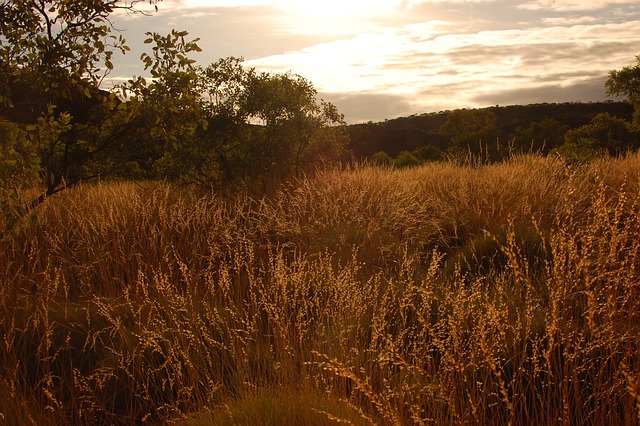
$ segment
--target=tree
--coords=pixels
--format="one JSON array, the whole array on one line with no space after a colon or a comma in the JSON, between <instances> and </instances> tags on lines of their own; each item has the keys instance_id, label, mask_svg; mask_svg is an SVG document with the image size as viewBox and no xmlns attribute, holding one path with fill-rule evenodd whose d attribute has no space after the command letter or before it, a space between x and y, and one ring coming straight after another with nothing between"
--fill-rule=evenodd
<instances>
[{"instance_id":1,"label":"tree","mask_svg":"<svg viewBox=\"0 0 640 426\"><path fill-rule=\"evenodd\" d=\"M187 54L198 49L196 44L185 40L186 33L174 31L165 37L150 33L148 43L155 43L152 54L146 54L142 59L156 81L149 83L140 77L121 87L123 97L100 89L100 84L113 68L111 60L115 51L126 53L129 49L124 38L112 34L111 14L118 9L133 13L145 13L136 7L139 1L91 0L76 2L65 0L2 1L0 12L0 74L1 96L0 115L22 125L29 142L39 154L40 177L44 187L43 195L34 201L34 205L60 190L84 180L126 172L132 163L142 164L152 162L163 155L150 145L159 141L175 141L179 136L192 133L199 120L178 119L177 115L194 117L193 88L190 83L192 63ZM161 0L149 0L149 4L154 5Z\"/></svg>"},{"instance_id":2,"label":"tree","mask_svg":"<svg viewBox=\"0 0 640 426\"><path fill-rule=\"evenodd\" d=\"M2 107L1 113L14 121L34 123L47 111L48 105L54 104L60 112L66 111L74 116L76 120L89 118L80 102L86 102L91 105L97 103L94 97L102 98L109 94L98 90L99 84L113 68L111 60L114 52L119 51L123 53L129 50L123 37L111 34L113 28L109 18L115 10L123 9L131 13L143 13L136 6L139 1L124 2L117 0L86 0L79 2L64 0L45 1L41 0L27 0L11 1L3 0L0 4L0 34L3 40L0 46L1 103Z\"/></svg>"},{"instance_id":3,"label":"tree","mask_svg":"<svg viewBox=\"0 0 640 426\"><path fill-rule=\"evenodd\" d=\"M602 113L595 116L587 125L574 129L568 131L565 136L565 142L558 150L559 153L571 161L584 162L603 155L619 155L630 150L634 150L638 148L638 139L636 134L632 130L630 124L626 121L612 116L606 113Z\"/></svg>"},{"instance_id":4,"label":"tree","mask_svg":"<svg viewBox=\"0 0 640 426\"><path fill-rule=\"evenodd\" d=\"M630 102L636 106L640 101L640 54L636 58L638 63L634 66L627 66L617 70L613 70L609 72L609 77L605 84L606 89L608 94L613 96L624 97Z\"/></svg>"},{"instance_id":5,"label":"tree","mask_svg":"<svg viewBox=\"0 0 640 426\"><path fill-rule=\"evenodd\" d=\"M548 117L541 121L532 123L527 127L517 127L513 139L513 143L515 148L522 151L539 151L546 154L557 147L563 144L565 135L569 127L554 119Z\"/></svg>"},{"instance_id":6,"label":"tree","mask_svg":"<svg viewBox=\"0 0 640 426\"><path fill-rule=\"evenodd\" d=\"M395 167L400 168L408 168L417 166L423 163L421 160L408 151L404 150L406 151L401 151L395 159L394 162Z\"/></svg>"},{"instance_id":7,"label":"tree","mask_svg":"<svg viewBox=\"0 0 640 426\"><path fill-rule=\"evenodd\" d=\"M342 116L333 104L317 99L317 92L309 81L300 76L289 74L258 73L252 68L245 69L242 65L242 58L229 57L218 61L204 68L197 68L197 90L204 95L202 108L207 117L208 127L200 131L197 140L181 145L173 157L170 168L177 172L182 180L208 186L217 185L223 182L252 180L252 186L264 189L272 183L312 170L320 164L328 164L340 160L346 151L347 137Z\"/></svg>"},{"instance_id":8,"label":"tree","mask_svg":"<svg viewBox=\"0 0 640 426\"><path fill-rule=\"evenodd\" d=\"M145 136L136 144L130 144L130 161L135 161L144 169L149 177L153 177L157 174L163 175L172 175L177 172L170 169L173 165L173 159L184 146L193 142L199 127L207 127L202 99L197 82L198 76L194 60L189 57L189 53L202 51L197 44L198 39L186 40L187 32L172 30L170 34L163 36L157 33L148 32L145 43L152 46L151 53L143 53L140 57L153 78L150 83L142 77L130 80L121 90L128 95L129 100L124 110L137 121L137 127L143 129Z\"/></svg>"},{"instance_id":9,"label":"tree","mask_svg":"<svg viewBox=\"0 0 640 426\"><path fill-rule=\"evenodd\" d=\"M482 143L486 146L495 142L497 138L498 134L496 129L497 117L495 113L486 109L462 109L451 112L446 121L440 128L440 134L451 138L451 144L454 149L462 150L469 149L475 153L479 153L483 148Z\"/></svg>"},{"instance_id":10,"label":"tree","mask_svg":"<svg viewBox=\"0 0 640 426\"><path fill-rule=\"evenodd\" d=\"M280 74L261 73L252 75L248 82L245 107L249 117L263 124L262 130L264 142L261 162L266 174L277 174L283 177L290 175L298 175L302 172L311 169L317 161L331 162L342 154L347 141L346 131L337 126L344 125L344 118L333 104L324 101L316 102L317 92L311 83L301 76L288 73Z\"/></svg>"},{"instance_id":11,"label":"tree","mask_svg":"<svg viewBox=\"0 0 640 426\"><path fill-rule=\"evenodd\" d=\"M440 161L444 159L444 154L441 149L433 145L427 145L429 144L419 147L411 153L416 157L423 162L432 161Z\"/></svg>"},{"instance_id":12,"label":"tree","mask_svg":"<svg viewBox=\"0 0 640 426\"><path fill-rule=\"evenodd\" d=\"M247 89L255 73L255 69L245 69L242 64L244 58L229 57L222 58L206 67L199 67L197 71L198 92L204 95L204 108L208 123L206 130L202 131L198 142L182 150L182 178L200 184L210 185L237 180L251 174L253 161L251 153L257 150L258 141L250 136L255 133L246 107Z\"/></svg>"},{"instance_id":13,"label":"tree","mask_svg":"<svg viewBox=\"0 0 640 426\"><path fill-rule=\"evenodd\" d=\"M393 158L383 151L380 151L369 157L369 161L371 164L383 167L394 167L394 162Z\"/></svg>"},{"instance_id":14,"label":"tree","mask_svg":"<svg viewBox=\"0 0 640 426\"><path fill-rule=\"evenodd\" d=\"M636 56L637 64L634 66L627 66L617 70L613 70L609 72L609 77L605 84L607 92L610 96L622 97L626 98L634 107L634 125L636 130L640 130L640 55Z\"/></svg>"},{"instance_id":15,"label":"tree","mask_svg":"<svg viewBox=\"0 0 640 426\"><path fill-rule=\"evenodd\" d=\"M0 89L0 115L17 124L25 137L24 142L39 158L36 169L45 189L33 206L55 193L84 180L112 175L181 178L201 183L255 176L264 182L302 173L322 162L330 162L340 157L346 144L343 117L332 104L316 100L317 93L310 82L297 75L258 73L243 68L239 59L229 58L204 69L195 67L191 53L200 51L196 40L187 40L187 32L174 30L166 36L150 32L146 41L152 48L140 58L153 79L133 78L113 91L100 90L100 84L113 68L112 59L114 52L126 53L129 49L123 37L112 35L111 14L119 8L134 13L145 13L135 7L139 1L100 0L0 1ZM11 142L1 141L0 152L16 155ZM148 0L152 6L161 0Z\"/></svg>"}]
</instances>

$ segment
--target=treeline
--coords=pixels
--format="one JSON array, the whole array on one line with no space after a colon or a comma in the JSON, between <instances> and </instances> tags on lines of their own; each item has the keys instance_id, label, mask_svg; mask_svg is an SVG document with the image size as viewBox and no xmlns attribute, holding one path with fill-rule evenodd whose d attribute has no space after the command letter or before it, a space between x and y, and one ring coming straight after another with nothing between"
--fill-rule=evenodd
<instances>
[{"instance_id":1,"label":"treeline","mask_svg":"<svg viewBox=\"0 0 640 426\"><path fill-rule=\"evenodd\" d=\"M372 162L403 167L441 160L447 157L471 154L495 161L501 160L515 153L532 152L544 154L557 153L572 161L584 161L604 153L615 154L638 147L639 141L637 128L634 124L634 108L631 102L610 101L586 103L550 103L445 111L403 117L376 123L371 122L348 126L347 131L350 137L349 147L357 159L367 159Z\"/></svg>"}]
</instances>

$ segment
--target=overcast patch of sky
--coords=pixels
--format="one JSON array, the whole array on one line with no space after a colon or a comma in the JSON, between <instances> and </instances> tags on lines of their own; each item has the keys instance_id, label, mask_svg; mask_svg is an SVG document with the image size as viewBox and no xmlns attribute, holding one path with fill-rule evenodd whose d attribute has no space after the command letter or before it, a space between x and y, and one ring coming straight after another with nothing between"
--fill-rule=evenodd
<instances>
[{"instance_id":1,"label":"overcast patch of sky","mask_svg":"<svg viewBox=\"0 0 640 426\"><path fill-rule=\"evenodd\" d=\"M193 37L199 37L204 52L195 57L203 66L225 56L243 56L247 66L270 72L294 72L310 80L325 99L334 102L350 122L373 121L405 115L458 108L538 102L592 101L605 99L604 82L608 71L634 63L640 41L640 8L636 1L616 0L469 0L449 1L427 0L324 0L309 8L311 2L284 0L164 0L159 6L161 12L143 19L122 19L134 51L133 60L139 55L145 31L169 32L171 28L188 30ZM121 77L142 73L127 57L118 68Z\"/></svg>"}]
</instances>

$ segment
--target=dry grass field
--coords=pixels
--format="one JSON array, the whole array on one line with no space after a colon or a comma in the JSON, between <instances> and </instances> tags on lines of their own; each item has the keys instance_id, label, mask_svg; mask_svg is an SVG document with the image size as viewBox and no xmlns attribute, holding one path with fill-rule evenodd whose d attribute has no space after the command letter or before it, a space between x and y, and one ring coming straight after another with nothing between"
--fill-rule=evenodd
<instances>
[{"instance_id":1,"label":"dry grass field","mask_svg":"<svg viewBox=\"0 0 640 426\"><path fill-rule=\"evenodd\" d=\"M554 159L525 155L497 165L432 164L404 171L365 167L326 172L289 184L271 197L222 196L155 182L100 183L78 187L47 199L27 225L0 240L0 425L176 424L199 425L243 424L470 425L507 424L640 425L640 155L571 168Z\"/></svg>"}]
</instances>

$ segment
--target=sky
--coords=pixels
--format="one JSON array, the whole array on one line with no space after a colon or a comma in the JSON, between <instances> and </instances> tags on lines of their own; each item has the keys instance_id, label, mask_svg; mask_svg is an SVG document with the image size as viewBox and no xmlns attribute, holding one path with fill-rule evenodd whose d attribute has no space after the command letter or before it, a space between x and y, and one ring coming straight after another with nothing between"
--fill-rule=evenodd
<instances>
[{"instance_id":1,"label":"sky","mask_svg":"<svg viewBox=\"0 0 640 426\"><path fill-rule=\"evenodd\" d=\"M638 63L635 56L640 54L640 1L632 0L343 0L163 0L151 16L121 14L114 17L114 25L122 31L133 51L114 60L116 68L109 77L114 81L144 74L138 56L150 46L142 44L147 30L166 35L173 29L189 31L189 38L200 38L198 45L204 50L192 56L202 67L228 56L243 57L245 66L268 72L289 72L303 76L313 84L321 98L336 105L348 123L375 122L410 115L456 109L552 102L585 102L611 99L606 94L604 86L609 71Z\"/></svg>"}]
</instances>

